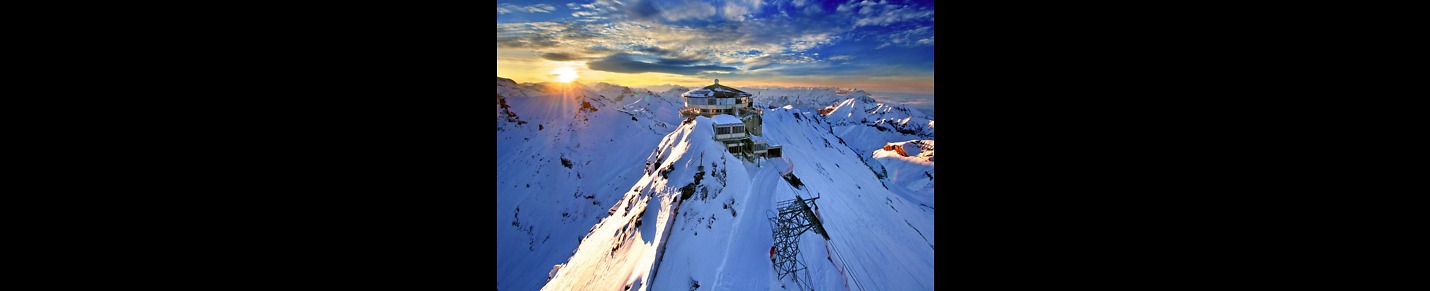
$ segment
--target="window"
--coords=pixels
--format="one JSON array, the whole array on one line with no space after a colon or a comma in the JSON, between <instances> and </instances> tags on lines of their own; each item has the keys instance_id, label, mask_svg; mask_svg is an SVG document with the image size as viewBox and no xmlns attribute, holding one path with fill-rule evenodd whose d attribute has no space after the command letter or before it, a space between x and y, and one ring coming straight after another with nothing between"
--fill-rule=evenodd
<instances>
[{"instance_id":1,"label":"window","mask_svg":"<svg viewBox=\"0 0 1430 291\"><path fill-rule=\"evenodd\" d=\"M726 134L730 134L731 132L731 128L729 127L717 127L716 129L716 133L720 135Z\"/></svg>"}]
</instances>

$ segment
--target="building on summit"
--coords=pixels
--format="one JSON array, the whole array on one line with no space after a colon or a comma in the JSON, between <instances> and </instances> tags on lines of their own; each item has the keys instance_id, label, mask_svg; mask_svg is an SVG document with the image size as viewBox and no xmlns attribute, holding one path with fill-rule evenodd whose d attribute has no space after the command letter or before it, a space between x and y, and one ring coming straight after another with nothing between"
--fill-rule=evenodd
<instances>
[{"instance_id":1,"label":"building on summit","mask_svg":"<svg viewBox=\"0 0 1430 291\"><path fill-rule=\"evenodd\" d=\"M688 119L703 115L714 120L715 139L725 144L730 152L748 159L756 157L781 157L781 145L769 144L762 136L762 110L753 106L752 94L720 84L718 78L712 85L688 91L682 94L685 106L680 109L680 114Z\"/></svg>"}]
</instances>

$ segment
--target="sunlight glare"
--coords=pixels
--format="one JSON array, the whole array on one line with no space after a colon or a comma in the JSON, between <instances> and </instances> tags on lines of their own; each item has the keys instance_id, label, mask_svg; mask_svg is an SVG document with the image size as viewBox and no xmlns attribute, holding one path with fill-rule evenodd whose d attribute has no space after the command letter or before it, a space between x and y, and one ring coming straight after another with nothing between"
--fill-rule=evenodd
<instances>
[{"instance_id":1,"label":"sunlight glare","mask_svg":"<svg viewBox=\"0 0 1430 291\"><path fill-rule=\"evenodd\" d=\"M577 72L574 68L568 67L561 67L553 70L551 74L555 76L557 82L568 83L578 78Z\"/></svg>"}]
</instances>

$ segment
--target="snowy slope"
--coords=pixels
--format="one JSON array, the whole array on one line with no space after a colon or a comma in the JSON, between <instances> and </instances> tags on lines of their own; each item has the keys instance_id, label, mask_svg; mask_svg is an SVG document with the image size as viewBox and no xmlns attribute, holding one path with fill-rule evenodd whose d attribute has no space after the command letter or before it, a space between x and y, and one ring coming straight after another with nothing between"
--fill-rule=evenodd
<instances>
[{"instance_id":1,"label":"snowy slope","mask_svg":"<svg viewBox=\"0 0 1430 291\"><path fill-rule=\"evenodd\" d=\"M852 274L860 281L862 289L851 285L851 289L876 290L933 290L933 260L935 240L933 204L921 205L903 197L919 193L894 193L898 188L890 185L887 189L876 175L844 141L849 139L835 136L829 123L816 113L795 109L781 108L767 111L764 117L766 125L765 134L772 142L783 145L787 156L794 162L794 172L807 186L809 192L822 197L818 202L833 244L845 255L851 269L844 274ZM928 197L917 197L921 200L933 201L932 192ZM810 257L811 269L816 261Z\"/></svg>"},{"instance_id":2,"label":"snowy slope","mask_svg":"<svg viewBox=\"0 0 1430 291\"><path fill-rule=\"evenodd\" d=\"M935 136L934 121L922 112L904 105L883 103L867 95L851 94L856 96L839 101L828 107L823 120L829 123L831 131L853 150L880 176L899 186L893 190L900 193L913 192L905 197L931 207L935 206L932 199L919 199L918 197L932 197L934 186L933 175L932 147ZM889 143L903 143L912 140L927 140L929 158L913 161L918 158L898 159L886 155L880 156L878 151ZM824 93L812 95L821 96L838 96L832 88L823 88ZM787 105L791 108L800 108L793 105Z\"/></svg>"},{"instance_id":3,"label":"snowy slope","mask_svg":"<svg viewBox=\"0 0 1430 291\"><path fill-rule=\"evenodd\" d=\"M658 147L646 156L642 177L630 186L605 218L592 228L568 262L543 289L638 290L759 290L796 288L791 278L777 279L767 254L772 242L767 215L777 201L792 199L797 194L807 198L818 196L819 212L832 239L828 241L810 231L802 235L802 256L809 268L804 282L819 290L861 289L868 290L933 290L934 221L932 206L921 206L888 189L858 155L832 134L831 126L814 113L787 109L768 110L765 119L765 137L784 146L786 159L744 162L727 153L714 139L710 120L702 117L681 125L661 140ZM797 189L778 176L780 171L791 167L804 186ZM681 199L688 188L689 198Z\"/></svg>"},{"instance_id":4,"label":"snowy slope","mask_svg":"<svg viewBox=\"0 0 1430 291\"><path fill-rule=\"evenodd\" d=\"M503 290L536 290L546 283L546 275L552 266L566 261L585 232L607 214L606 210L621 198L624 191L641 178L644 158L675 125L660 120L656 112L629 112L621 104L651 97L643 92L624 93L627 89L609 84L592 86L554 83L518 84L513 80L497 77L497 100L497 208L495 212L497 229L497 287Z\"/></svg>"},{"instance_id":5,"label":"snowy slope","mask_svg":"<svg viewBox=\"0 0 1430 291\"><path fill-rule=\"evenodd\" d=\"M675 212L675 206L681 197L682 188L691 185L693 201L711 201L719 197L730 181L721 184L714 174L745 176L744 167L730 167L733 157L723 151L723 145L713 140L710 118L698 117L665 137L658 148L641 161L651 164L644 168L646 174L627 191L624 198L610 211L612 215L595 226L575 254L544 289L555 290L618 290L634 284L641 285L649 282L659 249L664 248L668 229L695 234L695 227L706 229L707 217L701 216L696 223L690 223L692 213L705 214L701 211L709 207L704 203L682 203L682 213ZM736 185L724 196L731 196L743 189ZM658 270L664 276L672 276L673 269ZM712 227L719 217L711 215L708 222ZM668 254L678 253L682 250L666 250ZM673 229L679 220L682 228ZM703 167L708 157L710 167ZM696 176L702 181L696 187Z\"/></svg>"},{"instance_id":6,"label":"snowy slope","mask_svg":"<svg viewBox=\"0 0 1430 291\"><path fill-rule=\"evenodd\" d=\"M890 182L891 190L914 202L931 207L935 207L933 199L934 193L934 140L910 140L910 141L890 143L889 148L898 147L890 150L880 149L875 151L872 155L875 160L885 168L885 174ZM902 155L899 150L903 151Z\"/></svg>"}]
</instances>

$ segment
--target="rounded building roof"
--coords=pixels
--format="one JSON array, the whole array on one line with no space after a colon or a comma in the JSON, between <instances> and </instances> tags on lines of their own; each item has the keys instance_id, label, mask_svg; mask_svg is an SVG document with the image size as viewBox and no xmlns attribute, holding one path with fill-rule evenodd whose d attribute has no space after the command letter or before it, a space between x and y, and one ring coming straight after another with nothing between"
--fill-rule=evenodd
<instances>
[{"instance_id":1,"label":"rounded building roof","mask_svg":"<svg viewBox=\"0 0 1430 291\"><path fill-rule=\"evenodd\" d=\"M719 84L717 79L716 83L702 88L694 89L686 92L681 96L688 97L706 97L725 98L748 97L752 95L737 89Z\"/></svg>"}]
</instances>

